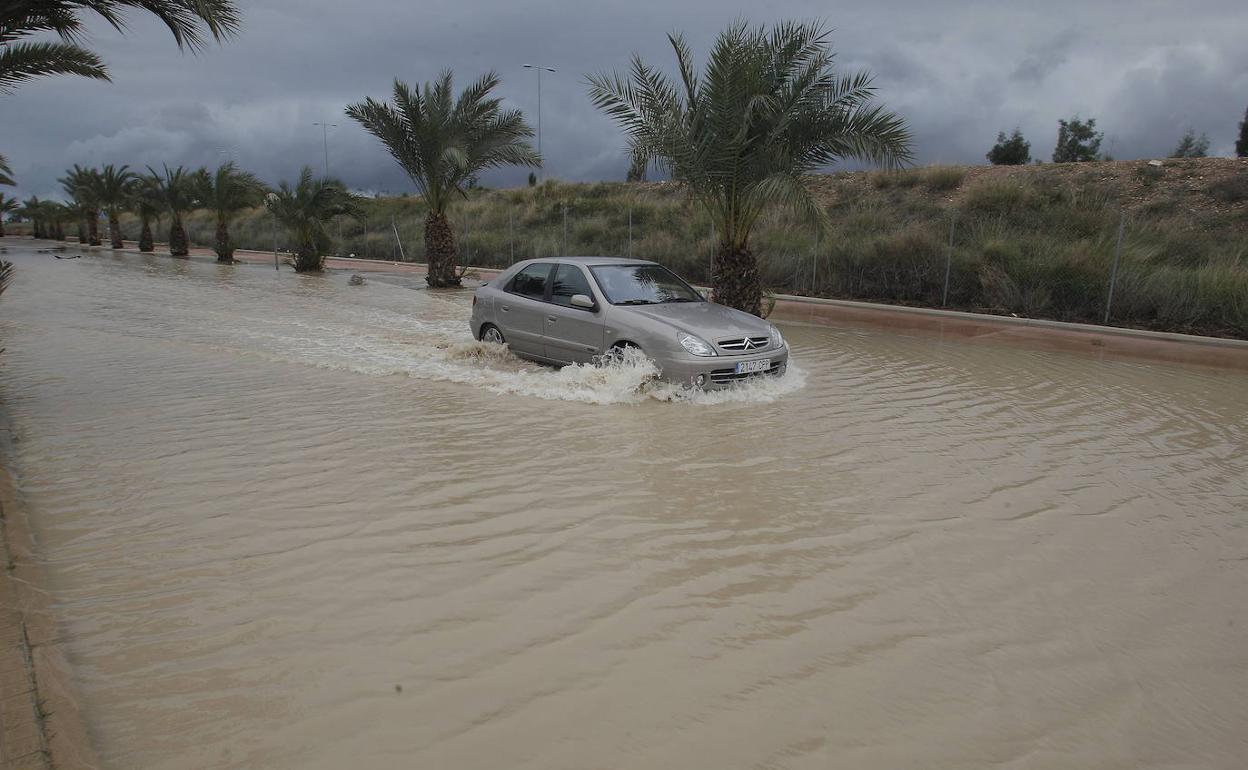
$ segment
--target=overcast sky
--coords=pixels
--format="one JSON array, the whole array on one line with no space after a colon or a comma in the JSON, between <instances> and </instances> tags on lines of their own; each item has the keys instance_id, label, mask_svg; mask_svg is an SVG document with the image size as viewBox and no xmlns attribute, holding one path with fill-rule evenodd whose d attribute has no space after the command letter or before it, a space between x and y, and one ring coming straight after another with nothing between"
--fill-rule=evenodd
<instances>
[{"instance_id":1,"label":"overcast sky","mask_svg":"<svg viewBox=\"0 0 1248 770\"><path fill-rule=\"evenodd\" d=\"M701 61L713 36L733 20L821 19L830 26L839 69L872 71L880 100L907 118L914 130L919 163L982 163L998 131L1021 127L1036 156L1049 160L1059 116L1094 116L1106 135L1104 149L1119 159L1164 156L1188 127L1210 135L1212 155L1231 155L1239 121L1248 105L1248 3L1236 0L1175 2L1148 0L1086 2L878 0L874 3L682 1L502 0L240 0L245 25L241 36L197 55L182 54L158 23L134 14L126 37L94 21L89 43L111 67L112 84L67 77L39 79L0 99L0 150L12 163L21 195L56 196L56 180L70 164L213 165L229 156L270 182L294 177L302 164L323 165L321 121L338 124L328 134L330 171L356 189L399 192L414 188L377 142L343 114L344 105L367 96L387 98L395 76L416 84L452 67L459 87L493 67L503 78L500 95L536 123L537 83L523 63L543 63L559 70L542 79L542 138L548 176L572 180L622 180L627 166L622 135L587 101L585 73L625 69L633 51L670 70L673 58L664 34L683 30ZM491 173L484 181L491 186L522 185L528 170Z\"/></svg>"}]
</instances>

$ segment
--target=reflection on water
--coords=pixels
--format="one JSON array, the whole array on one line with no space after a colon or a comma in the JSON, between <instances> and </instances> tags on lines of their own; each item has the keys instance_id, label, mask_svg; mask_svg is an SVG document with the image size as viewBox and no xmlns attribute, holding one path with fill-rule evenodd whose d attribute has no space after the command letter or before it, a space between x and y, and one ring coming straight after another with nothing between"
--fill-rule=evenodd
<instances>
[{"instance_id":1,"label":"reflection on water","mask_svg":"<svg viewBox=\"0 0 1248 770\"><path fill-rule=\"evenodd\" d=\"M466 336L467 293L435 294L394 285L156 258L102 256L70 261L19 253L19 279L0 303L0 394L15 425L18 482L36 531L91 731L108 767L445 768L1238 767L1248 752L1248 529L1248 376L837 329L785 328L799 367L792 377L729 397L690 397L649 384L644 366L555 371L519 362Z\"/></svg>"}]
</instances>

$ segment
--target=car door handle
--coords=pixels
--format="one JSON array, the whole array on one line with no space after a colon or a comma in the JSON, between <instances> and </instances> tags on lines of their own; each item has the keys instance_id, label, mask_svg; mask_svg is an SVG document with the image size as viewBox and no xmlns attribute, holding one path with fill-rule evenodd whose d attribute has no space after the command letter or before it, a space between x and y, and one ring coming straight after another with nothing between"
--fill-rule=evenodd
<instances>
[{"instance_id":1,"label":"car door handle","mask_svg":"<svg viewBox=\"0 0 1248 770\"><path fill-rule=\"evenodd\" d=\"M510 307L506 305L502 305L500 309L504 312L510 311Z\"/></svg>"},{"instance_id":2,"label":"car door handle","mask_svg":"<svg viewBox=\"0 0 1248 770\"><path fill-rule=\"evenodd\" d=\"M557 322L558 318L554 316L548 316L547 320L552 323Z\"/></svg>"}]
</instances>

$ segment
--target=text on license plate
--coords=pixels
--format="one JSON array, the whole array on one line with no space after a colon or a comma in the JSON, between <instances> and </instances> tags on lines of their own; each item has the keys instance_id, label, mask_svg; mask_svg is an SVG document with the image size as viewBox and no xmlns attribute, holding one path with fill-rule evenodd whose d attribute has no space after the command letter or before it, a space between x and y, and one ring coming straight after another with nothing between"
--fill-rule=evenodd
<instances>
[{"instance_id":1,"label":"text on license plate","mask_svg":"<svg viewBox=\"0 0 1248 770\"><path fill-rule=\"evenodd\" d=\"M770 367L770 359L760 359L762 360L745 361L736 363L736 374L747 374L767 371Z\"/></svg>"}]
</instances>

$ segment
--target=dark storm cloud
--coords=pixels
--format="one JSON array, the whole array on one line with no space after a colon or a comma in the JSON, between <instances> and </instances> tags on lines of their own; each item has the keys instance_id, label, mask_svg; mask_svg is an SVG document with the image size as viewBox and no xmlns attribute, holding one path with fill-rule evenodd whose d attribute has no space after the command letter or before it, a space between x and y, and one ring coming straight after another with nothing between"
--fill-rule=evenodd
<instances>
[{"instance_id":1,"label":"dark storm cloud","mask_svg":"<svg viewBox=\"0 0 1248 770\"><path fill-rule=\"evenodd\" d=\"M585 95L584 74L627 67L632 51L668 68L673 60L664 34L683 29L701 59L717 30L742 14L755 21L822 18L832 27L839 67L872 70L880 98L912 123L919 162L979 162L998 131L1021 127L1039 158L1050 154L1059 116L1096 116L1109 148L1119 159L1164 154L1187 127L1210 134L1213 152L1228 153L1248 98L1248 55L1240 37L1248 19L1243 3L1029 2L880 2L864 8L791 0L746 5L709 0L615 3L358 0L346 5L328 0L242 2L246 31L237 39L196 56L180 55L166 33L150 20L135 17L126 38L96 23L91 42L111 65L112 85L58 77L35 82L0 100L0 150L11 158L24 195L56 193L56 179L69 164L210 165L231 157L270 181L293 177L304 163L320 168L324 158L319 120L338 124L329 133L330 170L356 188L395 192L413 187L379 146L341 112L346 104L368 96L387 97L394 76L419 83L450 66L461 85L492 67L504 77L500 96L536 121L536 81L526 62L549 64L560 70L543 81L542 128L548 175L574 180L620 179L627 165L619 130L592 108ZM505 170L488 175L488 184L522 184L528 170Z\"/></svg>"}]
</instances>

